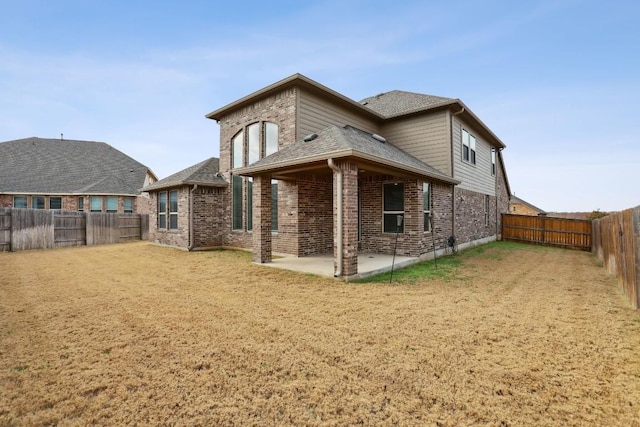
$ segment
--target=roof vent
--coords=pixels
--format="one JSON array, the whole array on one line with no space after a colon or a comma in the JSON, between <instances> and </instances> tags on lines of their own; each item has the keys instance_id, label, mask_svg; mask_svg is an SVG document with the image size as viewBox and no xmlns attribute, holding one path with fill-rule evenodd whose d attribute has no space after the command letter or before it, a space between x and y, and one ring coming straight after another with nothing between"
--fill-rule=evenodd
<instances>
[{"instance_id":1,"label":"roof vent","mask_svg":"<svg viewBox=\"0 0 640 427\"><path fill-rule=\"evenodd\" d=\"M383 136L376 134L372 134L372 138L373 138L382 143L386 143L388 141Z\"/></svg>"},{"instance_id":2,"label":"roof vent","mask_svg":"<svg viewBox=\"0 0 640 427\"><path fill-rule=\"evenodd\" d=\"M303 138L304 142L309 142L314 140L319 136L315 133L314 133L307 135L304 139Z\"/></svg>"}]
</instances>

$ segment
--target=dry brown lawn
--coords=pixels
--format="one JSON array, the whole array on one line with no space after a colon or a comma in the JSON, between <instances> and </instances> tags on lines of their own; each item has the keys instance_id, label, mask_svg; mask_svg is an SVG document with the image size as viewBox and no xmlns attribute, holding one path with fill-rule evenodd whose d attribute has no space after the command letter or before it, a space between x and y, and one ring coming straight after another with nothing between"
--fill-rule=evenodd
<instances>
[{"instance_id":1,"label":"dry brown lawn","mask_svg":"<svg viewBox=\"0 0 640 427\"><path fill-rule=\"evenodd\" d=\"M535 247L494 244L475 256L458 255L464 264L449 278L390 284L350 284L251 264L247 253L224 251L191 253L142 243L0 254L0 426L62 425L296 425L326 426L349 425L640 426L640 313L630 308L615 282L589 253Z\"/></svg>"}]
</instances>

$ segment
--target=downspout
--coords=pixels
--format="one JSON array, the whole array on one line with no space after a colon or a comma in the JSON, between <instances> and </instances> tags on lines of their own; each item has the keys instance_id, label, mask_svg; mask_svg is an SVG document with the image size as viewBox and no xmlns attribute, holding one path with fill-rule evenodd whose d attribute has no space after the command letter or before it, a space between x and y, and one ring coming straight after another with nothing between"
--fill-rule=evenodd
<instances>
[{"instance_id":1,"label":"downspout","mask_svg":"<svg viewBox=\"0 0 640 427\"><path fill-rule=\"evenodd\" d=\"M453 139L454 131L454 120L455 116L461 114L465 111L465 107L462 107L460 111L451 114L451 119L450 132L451 150L451 177L455 179L455 171L454 148L454 137ZM456 206L455 189L455 185L452 184L451 189L452 187L452 235L455 236L456 234Z\"/></svg>"},{"instance_id":2,"label":"downspout","mask_svg":"<svg viewBox=\"0 0 640 427\"><path fill-rule=\"evenodd\" d=\"M338 252L337 250L337 266L334 273L334 277L340 277L342 274L343 250L342 246L343 238L343 200L342 202L343 194L343 175L341 169L336 166L332 158L328 158L328 166L336 173L337 213L337 228L336 226Z\"/></svg>"},{"instance_id":3,"label":"downspout","mask_svg":"<svg viewBox=\"0 0 640 427\"><path fill-rule=\"evenodd\" d=\"M198 186L196 183L190 191L189 196L189 242L188 251L192 251L195 245L194 230L194 218L195 216L193 210L193 195Z\"/></svg>"}]
</instances>

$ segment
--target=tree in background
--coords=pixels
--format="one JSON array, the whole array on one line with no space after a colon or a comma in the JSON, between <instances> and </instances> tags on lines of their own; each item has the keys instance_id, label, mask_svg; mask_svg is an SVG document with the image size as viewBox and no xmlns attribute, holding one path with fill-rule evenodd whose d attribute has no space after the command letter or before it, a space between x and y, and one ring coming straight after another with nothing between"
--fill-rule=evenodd
<instances>
[{"instance_id":1,"label":"tree in background","mask_svg":"<svg viewBox=\"0 0 640 427\"><path fill-rule=\"evenodd\" d=\"M602 212L598 209L596 209L589 214L587 218L589 220L593 220L601 218L606 216L610 214L606 212Z\"/></svg>"}]
</instances>

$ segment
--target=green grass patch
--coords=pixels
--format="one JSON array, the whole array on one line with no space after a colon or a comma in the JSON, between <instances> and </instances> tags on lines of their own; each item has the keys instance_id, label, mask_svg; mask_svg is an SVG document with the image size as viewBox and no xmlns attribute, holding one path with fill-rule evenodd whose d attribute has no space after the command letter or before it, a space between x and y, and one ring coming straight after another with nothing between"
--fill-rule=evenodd
<instances>
[{"instance_id":1,"label":"green grass patch","mask_svg":"<svg viewBox=\"0 0 640 427\"><path fill-rule=\"evenodd\" d=\"M423 280L442 279L446 281L457 280L464 280L469 278L459 274L460 268L470 259L477 258L499 260L503 259L505 255L518 251L527 250L544 250L545 248L514 242L495 241L490 243L469 248L454 254L440 257L435 261L431 260L419 263L393 272L393 278L390 272L385 273L368 278L356 281L354 283L401 283L414 283L419 280Z\"/></svg>"}]
</instances>

